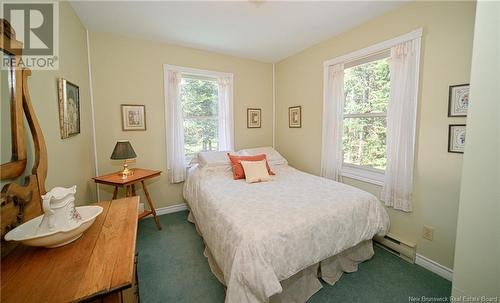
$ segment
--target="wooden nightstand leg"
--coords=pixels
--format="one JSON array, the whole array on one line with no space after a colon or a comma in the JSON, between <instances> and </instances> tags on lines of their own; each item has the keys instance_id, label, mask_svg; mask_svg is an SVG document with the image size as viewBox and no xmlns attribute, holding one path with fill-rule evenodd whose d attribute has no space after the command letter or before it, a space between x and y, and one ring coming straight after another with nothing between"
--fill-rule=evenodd
<instances>
[{"instance_id":1,"label":"wooden nightstand leg","mask_svg":"<svg viewBox=\"0 0 500 303\"><path fill-rule=\"evenodd\" d=\"M133 184L131 185L132 191L132 196L136 196L136 191L135 184Z\"/></svg>"},{"instance_id":2,"label":"wooden nightstand leg","mask_svg":"<svg viewBox=\"0 0 500 303\"><path fill-rule=\"evenodd\" d=\"M162 227L157 216L156 211L154 207L149 193L147 189L146 185L144 181L141 181L142 186L146 197L146 199L153 215L158 230L161 230L162 228Z\"/></svg>"},{"instance_id":3,"label":"wooden nightstand leg","mask_svg":"<svg viewBox=\"0 0 500 303\"><path fill-rule=\"evenodd\" d=\"M115 186L114 189L112 200L115 200L117 197L118 190L118 186Z\"/></svg>"},{"instance_id":4,"label":"wooden nightstand leg","mask_svg":"<svg viewBox=\"0 0 500 303\"><path fill-rule=\"evenodd\" d=\"M125 188L126 190L126 194L125 192L126 197L130 197L130 186L127 185Z\"/></svg>"}]
</instances>

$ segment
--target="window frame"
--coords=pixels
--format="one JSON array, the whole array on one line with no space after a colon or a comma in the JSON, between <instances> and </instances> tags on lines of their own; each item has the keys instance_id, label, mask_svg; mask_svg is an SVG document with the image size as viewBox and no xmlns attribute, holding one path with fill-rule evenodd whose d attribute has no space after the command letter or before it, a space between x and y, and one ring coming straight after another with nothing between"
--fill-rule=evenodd
<instances>
[{"instance_id":1,"label":"window frame","mask_svg":"<svg viewBox=\"0 0 500 303\"><path fill-rule=\"evenodd\" d=\"M167 64L163 64L164 74L164 88L168 87L168 76L167 78L168 71L176 71L181 73L181 78L187 78L205 80L210 80L214 79L217 83L217 79L229 77L232 79L235 79L233 73L222 72L218 71L209 70L193 68ZM189 162L186 157L186 166L189 166L191 159ZM219 120L220 115L217 115L217 120ZM168 115L165 111L165 117ZM165 118L165 123L168 121ZM167 92L165 89L165 95ZM183 121L185 118L183 115ZM204 116L206 118L210 117ZM164 126L167 127L167 124ZM166 112L166 106L165 109Z\"/></svg>"},{"instance_id":2,"label":"window frame","mask_svg":"<svg viewBox=\"0 0 500 303\"><path fill-rule=\"evenodd\" d=\"M328 93L328 86L325 84L328 83L328 71L330 66L342 63L344 64L344 70L351 67L359 64L371 57L379 56L385 52L389 51L394 46L401 43L422 37L423 28L418 28L418 29L402 35L364 48L323 62L323 99L326 100ZM369 167L349 164L344 164L342 156L342 163L341 176L381 186L383 186L385 181L385 171ZM419 66L420 60L421 48L419 46L417 55ZM417 69L417 73L419 73L419 69ZM419 92L417 88L417 96ZM345 118L343 112L343 119Z\"/></svg>"}]
</instances>

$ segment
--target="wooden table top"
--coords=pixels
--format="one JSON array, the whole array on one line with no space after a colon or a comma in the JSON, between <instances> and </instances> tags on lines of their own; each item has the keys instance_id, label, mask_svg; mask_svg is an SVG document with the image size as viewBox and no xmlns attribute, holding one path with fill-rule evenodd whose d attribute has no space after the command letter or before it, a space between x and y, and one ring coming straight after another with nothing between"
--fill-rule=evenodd
<instances>
[{"instance_id":1,"label":"wooden table top","mask_svg":"<svg viewBox=\"0 0 500 303\"><path fill-rule=\"evenodd\" d=\"M119 186L123 186L128 185L139 182L146 179L158 176L161 174L161 171L144 169L139 168L135 168L130 170L133 171L133 175L129 175L127 179L121 179L121 176L120 172L116 172L101 176L95 177L93 178L96 183L98 183Z\"/></svg>"},{"instance_id":2,"label":"wooden table top","mask_svg":"<svg viewBox=\"0 0 500 303\"><path fill-rule=\"evenodd\" d=\"M135 196L114 201L100 202L96 204L104 208L91 227L83 234L81 238L70 244L57 248L43 248L20 245L1 261L1 302L72 302L90 298L116 290L126 288L132 285L133 278L139 197Z\"/></svg>"}]
</instances>

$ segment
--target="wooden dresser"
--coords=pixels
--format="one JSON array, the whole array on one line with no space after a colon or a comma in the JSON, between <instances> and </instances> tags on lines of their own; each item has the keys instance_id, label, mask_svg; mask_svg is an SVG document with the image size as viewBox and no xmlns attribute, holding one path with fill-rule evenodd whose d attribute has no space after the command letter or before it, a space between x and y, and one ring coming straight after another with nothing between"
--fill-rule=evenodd
<instances>
[{"instance_id":1,"label":"wooden dresser","mask_svg":"<svg viewBox=\"0 0 500 303\"><path fill-rule=\"evenodd\" d=\"M104 207L103 211L97 218L93 225L85 232L81 238L70 244L57 248L38 248L19 245L7 256L1 260L1 302L77 302L81 301L92 302L138 302L138 291L136 282L135 258L137 223L139 197L135 196L117 200L112 203L108 201L95 204Z\"/></svg>"}]
</instances>

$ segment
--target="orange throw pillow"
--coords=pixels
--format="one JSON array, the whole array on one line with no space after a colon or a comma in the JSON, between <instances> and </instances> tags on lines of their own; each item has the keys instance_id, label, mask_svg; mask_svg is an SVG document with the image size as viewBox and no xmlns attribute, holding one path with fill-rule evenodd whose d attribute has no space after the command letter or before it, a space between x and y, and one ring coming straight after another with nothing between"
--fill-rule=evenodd
<instances>
[{"instance_id":1,"label":"orange throw pillow","mask_svg":"<svg viewBox=\"0 0 500 303\"><path fill-rule=\"evenodd\" d=\"M245 179L245 175L243 167L241 164L241 161L260 161L264 160L266 161L266 165L269 175L275 175L271 170L267 161L266 155L264 154L257 155L253 156L240 156L232 155L228 152L227 154L231 162L231 164L233 171L233 178L236 180L241 179Z\"/></svg>"}]
</instances>

